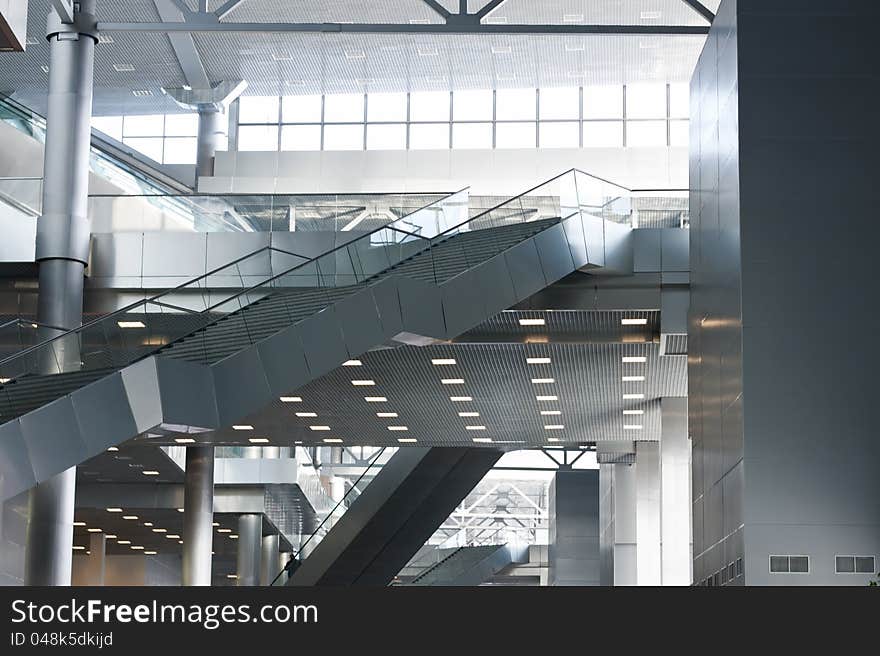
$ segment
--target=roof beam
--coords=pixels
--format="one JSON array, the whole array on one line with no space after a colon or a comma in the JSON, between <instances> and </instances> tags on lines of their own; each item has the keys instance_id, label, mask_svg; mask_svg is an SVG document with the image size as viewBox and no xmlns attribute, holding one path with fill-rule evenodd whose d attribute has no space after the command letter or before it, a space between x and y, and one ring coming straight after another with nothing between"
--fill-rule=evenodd
<instances>
[{"instance_id":1,"label":"roof beam","mask_svg":"<svg viewBox=\"0 0 880 656\"><path fill-rule=\"evenodd\" d=\"M698 0L684 0L682 1L707 20L710 25L714 22L715 14Z\"/></svg>"},{"instance_id":2,"label":"roof beam","mask_svg":"<svg viewBox=\"0 0 880 656\"><path fill-rule=\"evenodd\" d=\"M102 22L97 25L100 32L174 33L223 32L256 33L302 33L451 34L561 35L654 35L683 36L708 34L709 26L645 25L582 25L576 24L524 25L468 23L440 24L376 24L332 23L227 23L220 22L174 23L132 23Z\"/></svg>"},{"instance_id":3,"label":"roof beam","mask_svg":"<svg viewBox=\"0 0 880 656\"><path fill-rule=\"evenodd\" d=\"M481 20L490 13L506 2L506 0L491 0L491 1L474 14L478 20Z\"/></svg>"},{"instance_id":4,"label":"roof beam","mask_svg":"<svg viewBox=\"0 0 880 656\"><path fill-rule=\"evenodd\" d=\"M448 19L452 14L436 0L422 0L424 4L425 4L445 19Z\"/></svg>"},{"instance_id":5,"label":"roof beam","mask_svg":"<svg viewBox=\"0 0 880 656\"><path fill-rule=\"evenodd\" d=\"M211 87L206 71L191 34L184 32L169 32L167 35L184 77L188 85L195 89L207 89ZM160 18L173 24L185 25L186 17L179 10L177 0L153 0Z\"/></svg>"},{"instance_id":6,"label":"roof beam","mask_svg":"<svg viewBox=\"0 0 880 656\"><path fill-rule=\"evenodd\" d=\"M242 0L229 0L222 5L213 12L217 19L221 20L238 7L245 2Z\"/></svg>"},{"instance_id":7,"label":"roof beam","mask_svg":"<svg viewBox=\"0 0 880 656\"><path fill-rule=\"evenodd\" d=\"M62 23L67 24L73 23L74 17L74 10L72 0L51 0L52 7L59 17Z\"/></svg>"}]
</instances>

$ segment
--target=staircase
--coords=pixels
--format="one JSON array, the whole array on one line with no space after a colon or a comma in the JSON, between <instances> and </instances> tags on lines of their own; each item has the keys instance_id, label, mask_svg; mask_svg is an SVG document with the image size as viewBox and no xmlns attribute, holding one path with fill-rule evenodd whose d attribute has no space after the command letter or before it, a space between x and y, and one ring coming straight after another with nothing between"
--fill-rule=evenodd
<instances>
[{"instance_id":1,"label":"staircase","mask_svg":"<svg viewBox=\"0 0 880 656\"><path fill-rule=\"evenodd\" d=\"M470 547L460 547L435 564L424 571L407 584L415 586L476 586L491 578L506 567L516 562L526 562L528 547L516 547L509 545L483 545Z\"/></svg>"},{"instance_id":2,"label":"staircase","mask_svg":"<svg viewBox=\"0 0 880 656\"><path fill-rule=\"evenodd\" d=\"M522 196L477 216L414 235L391 224L314 259L268 275L261 283L241 292L221 294L208 283L232 271L240 276L250 263L246 257L179 287L0 361L0 492L5 500L117 444L149 431L206 431L226 427L366 351L393 340L409 343L451 339L578 269L603 267L630 232L628 227L603 219L594 199L578 201L581 172L571 171ZM117 325L136 317L146 324L147 334L139 337ZM462 201L451 197L434 203L448 216ZM181 309L181 303L208 297L204 309ZM556 217L530 209L532 204L547 208L549 197ZM80 362L78 371L69 371L72 352ZM151 329L153 317L162 318L161 328ZM259 251L251 255L262 263L268 254Z\"/></svg>"}]
</instances>

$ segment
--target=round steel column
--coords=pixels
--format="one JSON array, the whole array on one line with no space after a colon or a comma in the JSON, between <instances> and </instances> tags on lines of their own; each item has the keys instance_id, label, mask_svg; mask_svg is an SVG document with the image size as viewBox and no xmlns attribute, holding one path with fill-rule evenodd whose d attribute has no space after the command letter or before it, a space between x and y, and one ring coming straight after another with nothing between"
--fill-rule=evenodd
<instances>
[{"instance_id":1,"label":"round steel column","mask_svg":"<svg viewBox=\"0 0 880 656\"><path fill-rule=\"evenodd\" d=\"M29 519L27 527L27 543L25 557L25 586L67 586L71 583L74 509L76 468L71 468L32 489L29 498Z\"/></svg>"},{"instance_id":2,"label":"round steel column","mask_svg":"<svg viewBox=\"0 0 880 656\"><path fill-rule=\"evenodd\" d=\"M183 586L211 586L212 570L214 455L214 447L187 447L186 452L186 464L184 498L184 518L182 580Z\"/></svg>"},{"instance_id":3,"label":"round steel column","mask_svg":"<svg viewBox=\"0 0 880 656\"><path fill-rule=\"evenodd\" d=\"M223 125L226 115L215 107L200 107L198 111L199 121L197 145L196 178L214 176L214 164L216 152L224 134Z\"/></svg>"},{"instance_id":4,"label":"round steel column","mask_svg":"<svg viewBox=\"0 0 880 656\"><path fill-rule=\"evenodd\" d=\"M246 514L240 516L238 525L237 580L237 586L256 586L260 584L260 566L262 547L262 517L258 514Z\"/></svg>"},{"instance_id":5,"label":"round steel column","mask_svg":"<svg viewBox=\"0 0 880 656\"><path fill-rule=\"evenodd\" d=\"M267 587L283 568L283 563L279 568L279 551L280 537L276 534L263 536L262 541L261 571L260 584Z\"/></svg>"}]
</instances>

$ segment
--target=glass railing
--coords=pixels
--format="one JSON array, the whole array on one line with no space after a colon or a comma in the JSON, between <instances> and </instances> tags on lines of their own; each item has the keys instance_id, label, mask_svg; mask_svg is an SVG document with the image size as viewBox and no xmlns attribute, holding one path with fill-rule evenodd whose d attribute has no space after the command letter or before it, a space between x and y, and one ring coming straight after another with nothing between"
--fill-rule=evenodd
<instances>
[{"instance_id":1,"label":"glass railing","mask_svg":"<svg viewBox=\"0 0 880 656\"><path fill-rule=\"evenodd\" d=\"M42 178L24 177L0 177L0 204L4 204L27 216L35 218L41 214L42 200Z\"/></svg>"},{"instance_id":2,"label":"glass railing","mask_svg":"<svg viewBox=\"0 0 880 656\"><path fill-rule=\"evenodd\" d=\"M474 217L468 219L468 194L465 189L312 259L274 247L264 248L165 292L122 309L0 362L0 377L13 379L30 374L52 374L81 370L122 367L229 314L235 312L279 290L307 287L328 305L341 298L338 288L364 286L391 271L439 283L515 245L529 234L525 224L544 220L559 221L578 215L579 221L565 223L570 248L604 254L605 221L618 221L630 215L629 191L578 171L572 170ZM282 294L279 302L294 320L298 308L296 295ZM255 342L246 312L236 316L243 339ZM404 268L418 255L412 270ZM450 239L468 233L467 239ZM516 231L502 229L519 226Z\"/></svg>"},{"instance_id":3,"label":"glass railing","mask_svg":"<svg viewBox=\"0 0 880 656\"><path fill-rule=\"evenodd\" d=\"M178 232L368 232L399 220L446 197L449 193L377 193L373 194L265 194L159 195L93 195L89 197L89 215L94 233L167 231Z\"/></svg>"},{"instance_id":4,"label":"glass railing","mask_svg":"<svg viewBox=\"0 0 880 656\"><path fill-rule=\"evenodd\" d=\"M638 229L663 228L672 228L689 229L690 210L689 201L689 189L660 189L633 192L632 201L632 227Z\"/></svg>"}]
</instances>

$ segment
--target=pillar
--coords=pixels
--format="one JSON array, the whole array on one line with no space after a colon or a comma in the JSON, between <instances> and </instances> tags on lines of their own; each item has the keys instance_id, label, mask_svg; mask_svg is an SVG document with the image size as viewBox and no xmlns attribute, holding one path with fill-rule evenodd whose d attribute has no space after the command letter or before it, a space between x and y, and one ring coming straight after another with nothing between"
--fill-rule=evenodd
<instances>
[{"instance_id":1,"label":"pillar","mask_svg":"<svg viewBox=\"0 0 880 656\"><path fill-rule=\"evenodd\" d=\"M661 478L661 578L663 586L686 586L691 584L692 547L691 518L691 486L690 443L687 432L687 398L662 398L661 406L660 474Z\"/></svg>"},{"instance_id":2,"label":"pillar","mask_svg":"<svg viewBox=\"0 0 880 656\"><path fill-rule=\"evenodd\" d=\"M613 572L613 586L633 586L638 584L637 577L636 521L637 495L636 464L613 464L614 469L612 490L614 515Z\"/></svg>"},{"instance_id":3,"label":"pillar","mask_svg":"<svg viewBox=\"0 0 880 656\"><path fill-rule=\"evenodd\" d=\"M244 514L239 517L238 527L237 574L237 586L256 586L260 584L261 566L260 566L262 547L262 517L258 514Z\"/></svg>"},{"instance_id":4,"label":"pillar","mask_svg":"<svg viewBox=\"0 0 880 656\"><path fill-rule=\"evenodd\" d=\"M658 442L636 442L636 558L637 586L659 586L661 582L661 562L660 471L660 450Z\"/></svg>"},{"instance_id":5,"label":"pillar","mask_svg":"<svg viewBox=\"0 0 880 656\"><path fill-rule=\"evenodd\" d=\"M46 139L44 155L43 213L37 224L36 259L39 264L38 322L43 325L38 336L44 340L81 325L84 269L88 259L90 228L87 210L94 53L97 36L94 0L80 0L73 24L62 24L54 11L50 13L47 32L50 52L50 66ZM36 486L30 493L24 584L54 586L71 584L75 468L71 468ZM80 360L78 337L56 341L53 349L43 349L44 356L38 365L44 373L57 373L78 369Z\"/></svg>"},{"instance_id":6,"label":"pillar","mask_svg":"<svg viewBox=\"0 0 880 656\"><path fill-rule=\"evenodd\" d=\"M600 582L599 553L599 470L588 470L559 469L550 485L549 504L550 536L548 549L549 585L554 586L574 585L579 586L598 586Z\"/></svg>"},{"instance_id":7,"label":"pillar","mask_svg":"<svg viewBox=\"0 0 880 656\"><path fill-rule=\"evenodd\" d=\"M269 585L282 569L284 565L279 566L279 547L280 539L278 534L264 535L262 541L262 553L260 563L261 576L260 577L260 584L264 586Z\"/></svg>"},{"instance_id":8,"label":"pillar","mask_svg":"<svg viewBox=\"0 0 880 656\"><path fill-rule=\"evenodd\" d=\"M186 452L186 465L184 489L184 518L182 578L183 586L211 586L212 567L214 472L214 447L187 447Z\"/></svg>"},{"instance_id":9,"label":"pillar","mask_svg":"<svg viewBox=\"0 0 880 656\"><path fill-rule=\"evenodd\" d=\"M97 586L103 586L105 582L106 537L104 533L91 533L89 536L89 548L87 569L88 573L87 576L90 585Z\"/></svg>"},{"instance_id":10,"label":"pillar","mask_svg":"<svg viewBox=\"0 0 880 656\"><path fill-rule=\"evenodd\" d=\"M210 106L198 107L198 129L196 171L197 179L204 176L209 177L214 175L214 165L216 152L224 134L224 123L227 117L218 107Z\"/></svg>"}]
</instances>

